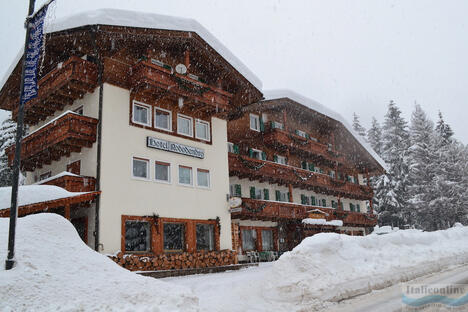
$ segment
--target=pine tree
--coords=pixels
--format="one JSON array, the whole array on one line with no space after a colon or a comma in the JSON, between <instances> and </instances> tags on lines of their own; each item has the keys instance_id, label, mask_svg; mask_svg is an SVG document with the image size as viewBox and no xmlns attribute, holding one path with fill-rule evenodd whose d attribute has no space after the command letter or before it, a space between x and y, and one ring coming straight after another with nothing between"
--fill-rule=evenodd
<instances>
[{"instance_id":1,"label":"pine tree","mask_svg":"<svg viewBox=\"0 0 468 312\"><path fill-rule=\"evenodd\" d=\"M354 131L358 134L365 140L367 140L366 137L366 129L360 124L359 117L356 113L353 113L353 121L352 126Z\"/></svg>"},{"instance_id":2,"label":"pine tree","mask_svg":"<svg viewBox=\"0 0 468 312\"><path fill-rule=\"evenodd\" d=\"M439 110L439 119L436 126L436 130L439 135L440 135L444 142L445 143L446 143L450 142L454 133L449 125L445 123L441 112Z\"/></svg>"},{"instance_id":3,"label":"pine tree","mask_svg":"<svg viewBox=\"0 0 468 312\"><path fill-rule=\"evenodd\" d=\"M367 131L367 140L376 153L380 156L382 151L382 130L380 125L375 117L373 117L372 120L371 128Z\"/></svg>"},{"instance_id":4,"label":"pine tree","mask_svg":"<svg viewBox=\"0 0 468 312\"><path fill-rule=\"evenodd\" d=\"M9 118L5 119L0 127L0 186L11 186L12 180L12 171L8 164L8 159L5 153L5 149L9 146L15 144L16 128L16 123Z\"/></svg>"},{"instance_id":5,"label":"pine tree","mask_svg":"<svg viewBox=\"0 0 468 312\"><path fill-rule=\"evenodd\" d=\"M382 130L382 150L381 155L388 167L385 175L381 176L374 180L375 194L375 201L379 203L376 208L379 214L379 221L383 224L387 224L401 227L409 222L411 218L408 212L408 171L407 160L409 141L409 136L406 122L401 116L401 112L394 102L390 101Z\"/></svg>"}]
</instances>

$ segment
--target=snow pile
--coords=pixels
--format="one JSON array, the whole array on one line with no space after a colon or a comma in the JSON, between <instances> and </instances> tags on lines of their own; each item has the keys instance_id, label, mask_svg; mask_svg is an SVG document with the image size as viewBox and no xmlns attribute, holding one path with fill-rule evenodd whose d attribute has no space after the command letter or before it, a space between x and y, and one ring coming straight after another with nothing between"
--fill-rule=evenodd
<instances>
[{"instance_id":1,"label":"snow pile","mask_svg":"<svg viewBox=\"0 0 468 312\"><path fill-rule=\"evenodd\" d=\"M326 221L326 219L318 219L310 218L306 218L302 220L302 223L306 224L315 225L324 225L339 226L343 226L343 221L341 220L336 220Z\"/></svg>"},{"instance_id":2,"label":"snow pile","mask_svg":"<svg viewBox=\"0 0 468 312\"><path fill-rule=\"evenodd\" d=\"M47 185L26 185L19 187L18 198L18 206L22 206L37 203L59 199L64 198L87 194L87 192L70 192L62 188L57 186ZM11 187L0 187L0 209L6 209L10 208L11 202Z\"/></svg>"},{"instance_id":3,"label":"snow pile","mask_svg":"<svg viewBox=\"0 0 468 312\"><path fill-rule=\"evenodd\" d=\"M148 277L139 276L120 267L105 256L93 251L82 242L73 226L65 219L55 214L37 214L18 219L16 249L17 267L8 271L4 271L4 258L6 260L8 224L8 218L0 218L0 258L2 262L0 268L0 311L198 311L198 298L184 287L171 284Z\"/></svg>"},{"instance_id":4,"label":"snow pile","mask_svg":"<svg viewBox=\"0 0 468 312\"><path fill-rule=\"evenodd\" d=\"M269 299L293 303L301 303L305 304L315 302L317 298L333 301L368 292L373 289L378 289L425 274L438 271L450 265L468 262L468 228L459 226L447 230L434 232L422 232L418 230L402 230L385 235L351 236L333 233L322 233L307 238L291 252L283 254L273 266L271 272L265 277L263 293L268 295Z\"/></svg>"},{"instance_id":5,"label":"snow pile","mask_svg":"<svg viewBox=\"0 0 468 312\"><path fill-rule=\"evenodd\" d=\"M389 233L398 231L400 229L397 227L387 226L383 226L379 227L377 224L374 228L374 231L371 233L374 234L380 235L384 234L388 234Z\"/></svg>"}]
</instances>

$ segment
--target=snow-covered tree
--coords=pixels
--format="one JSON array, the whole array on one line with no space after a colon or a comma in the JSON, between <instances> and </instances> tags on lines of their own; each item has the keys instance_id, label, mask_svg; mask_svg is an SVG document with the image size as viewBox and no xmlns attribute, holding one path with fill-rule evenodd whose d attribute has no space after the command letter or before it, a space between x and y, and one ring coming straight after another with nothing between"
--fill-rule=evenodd
<instances>
[{"instance_id":1,"label":"snow-covered tree","mask_svg":"<svg viewBox=\"0 0 468 312\"><path fill-rule=\"evenodd\" d=\"M16 123L9 118L5 119L0 127L0 186L10 186L12 181L12 170L8 165L8 161L7 156L5 153L5 149L9 146L15 144L16 128Z\"/></svg>"},{"instance_id":2,"label":"snow-covered tree","mask_svg":"<svg viewBox=\"0 0 468 312\"><path fill-rule=\"evenodd\" d=\"M444 142L444 143L448 143L451 140L454 133L451 128L444 120L441 112L439 110L439 119L436 126L436 130L439 135L440 135Z\"/></svg>"},{"instance_id":3,"label":"snow-covered tree","mask_svg":"<svg viewBox=\"0 0 468 312\"><path fill-rule=\"evenodd\" d=\"M373 181L375 189L375 201L379 204L375 207L379 214L379 220L381 224L388 224L402 227L410 221L408 205L408 166L407 162L408 158L409 136L407 123L403 118L399 109L393 101L390 101L382 130L382 147L381 156L388 166L386 174L377 178Z\"/></svg>"},{"instance_id":4,"label":"snow-covered tree","mask_svg":"<svg viewBox=\"0 0 468 312\"><path fill-rule=\"evenodd\" d=\"M353 119L352 126L354 131L358 134L365 140L367 140L366 137L366 129L360 124L359 117L356 113L353 113Z\"/></svg>"},{"instance_id":5,"label":"snow-covered tree","mask_svg":"<svg viewBox=\"0 0 468 312\"><path fill-rule=\"evenodd\" d=\"M367 132L367 140L376 153L380 156L382 151L382 131L381 127L379 123L375 117L373 117L371 126Z\"/></svg>"}]
</instances>

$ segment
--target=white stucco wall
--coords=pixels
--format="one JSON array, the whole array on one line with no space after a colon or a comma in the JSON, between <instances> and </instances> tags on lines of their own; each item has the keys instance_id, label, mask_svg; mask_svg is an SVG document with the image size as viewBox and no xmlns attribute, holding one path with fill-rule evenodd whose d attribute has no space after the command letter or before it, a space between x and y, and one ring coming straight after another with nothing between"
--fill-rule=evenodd
<instances>
[{"instance_id":1,"label":"white stucco wall","mask_svg":"<svg viewBox=\"0 0 468 312\"><path fill-rule=\"evenodd\" d=\"M229 192L229 184L227 150L227 122L217 118L212 118L212 145L202 143L129 125L130 94L128 90L105 84L103 100L101 190L100 225L100 241L103 245L103 253L113 253L121 249L121 215L131 215L140 216L157 214L161 217L172 218L197 219L214 219L218 216L221 222L220 249L232 249L231 230L231 222L226 197ZM200 159L146 147L146 136L154 137L204 149L206 158ZM178 165L192 166L194 174L197 168L210 170L211 187L207 189L178 185ZM132 157L138 157L150 159L150 180L140 180L132 178L131 169ZM157 160L171 163L171 184L154 182L154 163Z\"/></svg>"}]
</instances>

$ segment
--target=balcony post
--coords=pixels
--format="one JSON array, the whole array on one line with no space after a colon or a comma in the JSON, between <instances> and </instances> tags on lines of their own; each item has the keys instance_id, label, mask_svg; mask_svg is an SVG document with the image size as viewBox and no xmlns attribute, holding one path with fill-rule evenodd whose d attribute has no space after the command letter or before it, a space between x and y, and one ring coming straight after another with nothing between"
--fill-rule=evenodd
<instances>
[{"instance_id":1,"label":"balcony post","mask_svg":"<svg viewBox=\"0 0 468 312\"><path fill-rule=\"evenodd\" d=\"M292 190L293 192L292 184L290 184L288 185L289 193L289 202L293 203L293 197Z\"/></svg>"},{"instance_id":2,"label":"balcony post","mask_svg":"<svg viewBox=\"0 0 468 312\"><path fill-rule=\"evenodd\" d=\"M70 221L70 204L66 204L64 210L64 215L66 219Z\"/></svg>"},{"instance_id":3,"label":"balcony post","mask_svg":"<svg viewBox=\"0 0 468 312\"><path fill-rule=\"evenodd\" d=\"M373 210L373 202L372 197L369 201L370 209L370 213L373 214L374 213Z\"/></svg>"},{"instance_id":4,"label":"balcony post","mask_svg":"<svg viewBox=\"0 0 468 312\"><path fill-rule=\"evenodd\" d=\"M338 196L338 210L343 210L342 204L341 203L341 196Z\"/></svg>"}]
</instances>

